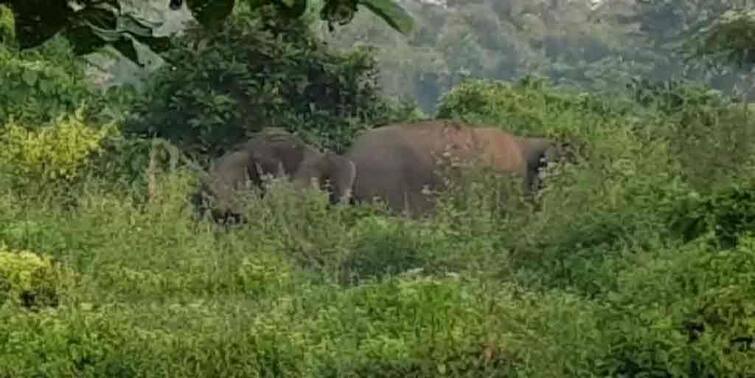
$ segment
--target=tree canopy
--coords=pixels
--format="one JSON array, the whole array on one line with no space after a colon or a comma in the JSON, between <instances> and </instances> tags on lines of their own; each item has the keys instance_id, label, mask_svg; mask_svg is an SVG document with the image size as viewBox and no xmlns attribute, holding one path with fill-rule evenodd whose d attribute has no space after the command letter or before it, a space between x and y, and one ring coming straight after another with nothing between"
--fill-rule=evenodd
<instances>
[{"instance_id":1,"label":"tree canopy","mask_svg":"<svg viewBox=\"0 0 755 378\"><path fill-rule=\"evenodd\" d=\"M385 28L370 17L359 15L339 33L327 35L328 40L344 48L361 43L377 46L383 87L393 94L416 98L426 112L433 112L441 94L468 78L514 80L533 74L548 77L559 85L589 90L624 90L626 85L638 79L661 81L672 79L702 80L726 93L740 81L748 66L725 65L726 70L711 72L701 57L722 57L726 53L714 54L715 48L737 44L741 54L746 46L754 46L747 40L746 26L737 15L753 8L753 0L667 1L612 0L608 1L578 0L505 0L447 1L442 5L429 1L407 1L403 4L415 20L415 29L405 37ZM730 38L715 30L732 29L736 35Z\"/></svg>"}]
</instances>

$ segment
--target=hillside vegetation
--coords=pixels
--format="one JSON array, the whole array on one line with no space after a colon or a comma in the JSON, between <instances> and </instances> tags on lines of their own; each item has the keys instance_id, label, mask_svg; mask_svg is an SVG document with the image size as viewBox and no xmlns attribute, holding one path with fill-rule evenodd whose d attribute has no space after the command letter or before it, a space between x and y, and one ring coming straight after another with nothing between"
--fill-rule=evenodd
<instances>
[{"instance_id":1,"label":"hillside vegetation","mask_svg":"<svg viewBox=\"0 0 755 378\"><path fill-rule=\"evenodd\" d=\"M197 217L189 202L202 167L244 134L270 125L300 132L311 143L340 151L364 128L430 116L381 95L371 54L360 49L348 54L328 49L303 27L284 40L264 30L255 17L241 15L234 18L230 32L211 38L199 31L175 39L169 60L142 92L119 86L104 92L94 89L72 57L65 39L55 39L31 53L0 45L0 197L0 377L210 377L464 377L681 376L748 377L755 369L755 114L746 106L704 85L685 82L641 82L617 95L568 91L531 76L518 81L464 80L442 95L433 117L492 124L521 135L547 135L580 141L577 163L554 167L534 206L516 195L516 178L500 179L478 171L443 196L439 213L423 221L390 216L381 206L330 206L324 193L299 196L285 180L272 181L268 196L250 201L246 224L227 228Z\"/></svg>"}]
</instances>

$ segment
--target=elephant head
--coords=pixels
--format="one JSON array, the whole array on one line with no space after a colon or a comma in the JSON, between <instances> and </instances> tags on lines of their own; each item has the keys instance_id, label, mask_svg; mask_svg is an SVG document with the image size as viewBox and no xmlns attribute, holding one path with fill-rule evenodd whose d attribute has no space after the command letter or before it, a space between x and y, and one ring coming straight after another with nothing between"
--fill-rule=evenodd
<instances>
[{"instance_id":1,"label":"elephant head","mask_svg":"<svg viewBox=\"0 0 755 378\"><path fill-rule=\"evenodd\" d=\"M208 173L202 180L199 189L193 196L193 202L200 212L209 211L214 221L241 222L242 200L238 194L255 190L264 195L264 180L265 176L286 177L297 171L304 162L318 158L321 152L305 143L298 137L285 131L274 129L266 129L253 136L250 140L233 148L212 163Z\"/></svg>"},{"instance_id":2,"label":"elephant head","mask_svg":"<svg viewBox=\"0 0 755 378\"><path fill-rule=\"evenodd\" d=\"M352 199L351 195L357 172L357 168L354 162L333 152L328 151L317 156L306 159L292 177L292 181L296 187L301 189L311 187L328 191L331 203L348 202Z\"/></svg>"},{"instance_id":3,"label":"elephant head","mask_svg":"<svg viewBox=\"0 0 755 378\"><path fill-rule=\"evenodd\" d=\"M552 164L569 163L574 163L577 159L576 149L582 144L575 140L559 140L547 138L528 138L519 138L519 144L525 161L527 165L527 170L525 180L527 194L533 194L539 191L543 188L543 180L546 169Z\"/></svg>"}]
</instances>

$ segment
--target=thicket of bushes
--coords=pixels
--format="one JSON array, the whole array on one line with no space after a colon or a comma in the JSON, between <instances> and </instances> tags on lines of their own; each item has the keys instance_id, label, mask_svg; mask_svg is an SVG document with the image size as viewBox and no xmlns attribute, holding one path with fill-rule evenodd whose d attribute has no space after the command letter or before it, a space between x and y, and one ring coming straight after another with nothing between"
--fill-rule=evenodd
<instances>
[{"instance_id":1,"label":"thicket of bushes","mask_svg":"<svg viewBox=\"0 0 755 378\"><path fill-rule=\"evenodd\" d=\"M339 151L345 147L356 132L372 125L400 119L417 110L411 106L399 105L379 94L374 58L370 50L358 49L342 52L328 47L307 28L296 25L284 28L285 34L277 35L268 29L264 20L254 14L239 14L222 31L192 30L175 42L174 47L165 57L168 63L151 80L148 94L139 100L125 129L131 134L150 137L155 136L169 140L193 156L216 156L248 135L265 127L281 127L293 132L299 132L309 142Z\"/></svg>"},{"instance_id":2,"label":"thicket of bushes","mask_svg":"<svg viewBox=\"0 0 755 378\"><path fill-rule=\"evenodd\" d=\"M120 117L88 117L72 108L45 122L46 129L34 130L34 117L3 120L0 162L8 180L0 181L0 376L320 376L423 377L450 376L748 376L755 368L755 189L751 114L701 89L688 86L669 87L665 91L644 82L621 100L557 91L544 82L530 79L517 83L469 81L444 96L439 115L495 124L522 134L552 135L582 141L581 160L552 173L535 209L515 196L498 196L514 183L475 172L476 180L458 186L444 197L439 215L422 222L387 216L380 208L330 206L325 195L297 197L285 182L274 182L270 195L249 204L248 224L227 230L194 218L187 200L196 182L196 172L182 164L148 172L151 144L119 133ZM197 126L218 127L212 113L224 109L188 96L156 101L153 108L135 108L153 122L173 104L192 105ZM340 120L332 131L313 116L302 123L325 141L349 141L348 117L333 108L327 119ZM196 91L211 81L192 81L165 72L148 99L162 98L169 87ZM189 139L174 139L184 150L197 140L216 147L195 127L182 129ZM386 108L359 120L365 124L396 114ZM207 63L224 61L207 50L196 60ZM230 134L248 126L234 117ZM336 60L335 73L352 63ZM151 125L168 133L167 124ZM238 72L255 72L241 64ZM109 110L123 108L118 101Z\"/></svg>"}]
</instances>

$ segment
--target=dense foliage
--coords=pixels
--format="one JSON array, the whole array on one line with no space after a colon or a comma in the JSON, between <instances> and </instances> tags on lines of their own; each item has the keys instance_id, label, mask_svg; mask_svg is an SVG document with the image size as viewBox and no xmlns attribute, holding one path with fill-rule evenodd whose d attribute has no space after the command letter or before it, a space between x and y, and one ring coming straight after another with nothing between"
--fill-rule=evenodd
<instances>
[{"instance_id":1,"label":"dense foliage","mask_svg":"<svg viewBox=\"0 0 755 378\"><path fill-rule=\"evenodd\" d=\"M516 181L471 170L442 197L438 214L423 221L390 216L376 205L331 206L324 193L301 196L284 181L273 181L267 196L250 201L245 224L226 229L194 216L188 201L199 175L181 151L221 149L245 132L272 125L307 133L318 143L337 149L348 144L356 130L388 120L415 116L389 106L376 90L371 56L361 51L341 54L324 48L304 29L275 37L259 29L254 18L231 18L229 32L193 31L173 44L167 65L142 94L115 87L105 97L86 85L62 39L35 53L4 49L1 62L22 75L2 79L25 95L0 97L0 353L0 377L116 376L478 377L645 376L745 377L755 371L755 126L751 107L698 82L637 80L609 92L586 93L559 88L556 81L527 77L518 81L464 80L439 93L438 116L496 125L523 135L546 135L577 141L576 163L552 167L534 204L515 195ZM22 77L31 69L47 73L29 84Z\"/></svg>"},{"instance_id":2,"label":"dense foliage","mask_svg":"<svg viewBox=\"0 0 755 378\"><path fill-rule=\"evenodd\" d=\"M710 57L714 63L726 63L741 67L751 68L755 66L755 36L751 30L755 30L755 11L729 11L723 14L712 23L701 30L693 41L697 42L696 55Z\"/></svg>"},{"instance_id":3,"label":"dense foliage","mask_svg":"<svg viewBox=\"0 0 755 378\"><path fill-rule=\"evenodd\" d=\"M0 93L0 122L6 122L12 118L19 121L41 124L48 122L58 116L72 111L88 100L94 100L89 85L85 82L84 73L81 67L76 65L65 41L57 40L55 44L49 44L45 50L19 54L0 45L0 84L3 89Z\"/></svg>"},{"instance_id":4,"label":"dense foliage","mask_svg":"<svg viewBox=\"0 0 755 378\"><path fill-rule=\"evenodd\" d=\"M263 21L248 13L235 18L228 28L221 32L207 32L201 29L195 30L178 40L166 56L168 63L156 73L144 97L140 99L127 128L128 133L165 138L179 146L185 153L217 155L249 134L265 127L279 127L302 134L310 142L340 151L357 131L371 125L387 122L407 112L380 95L373 59L369 50L357 50L342 53L331 50L302 26L290 26L283 38L277 38L262 27Z\"/></svg>"},{"instance_id":5,"label":"dense foliage","mask_svg":"<svg viewBox=\"0 0 755 378\"><path fill-rule=\"evenodd\" d=\"M148 372L178 376L210 375L385 376L558 376L662 374L672 376L739 376L752 370L755 252L751 161L740 160L741 172L721 178L715 190L695 191L694 179L718 162L702 160L689 172L681 162L714 146L708 143L695 149L675 149L660 128L672 133L683 120L657 106L635 102L628 96L620 102L555 90L546 82L531 80L517 83L469 82L448 93L440 107L446 115L511 126L522 133L566 135L586 140L582 161L553 174L537 213L510 197L504 204L488 201L496 185L486 177L448 194L437 217L420 222L387 217L376 207L329 207L324 196L296 197L283 182L248 209L251 223L223 232L206 222L194 220L186 201L195 173L182 169L158 175L157 191L148 204L137 202L108 183L109 178L89 177L74 208L48 200L41 204L19 191L9 191L0 211L4 257L25 270L43 269L32 255L11 252L25 250L48 257L82 277L74 281L61 274L57 291L47 291L44 312L27 311L21 299L7 301L0 309L0 372L9 376L79 374L132 376ZM685 112L732 109L729 105L694 101L694 90L677 87ZM22 298L23 289L37 284L6 273L6 298ZM710 140L725 140L729 135L709 133ZM742 129L753 125L726 121Z\"/></svg>"}]
</instances>

